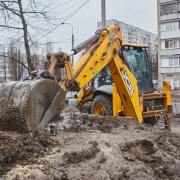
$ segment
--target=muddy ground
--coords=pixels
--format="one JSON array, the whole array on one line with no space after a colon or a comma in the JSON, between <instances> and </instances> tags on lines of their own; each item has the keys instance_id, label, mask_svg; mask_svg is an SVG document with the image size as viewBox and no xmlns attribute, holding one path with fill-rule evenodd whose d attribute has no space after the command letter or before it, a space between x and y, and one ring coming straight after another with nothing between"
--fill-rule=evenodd
<instances>
[{"instance_id":1,"label":"muddy ground","mask_svg":"<svg viewBox=\"0 0 180 180\"><path fill-rule=\"evenodd\" d=\"M0 131L0 179L15 180L27 179L38 180L66 180L99 179L109 180L128 179L132 180L136 179L140 180L149 179L168 179L173 180L180 179L180 134L166 131L162 131L149 125L143 124L138 124L133 118L107 117L98 117L94 115L84 114L71 107L66 107L59 116L54 117L44 132L37 132L35 140L24 134L5 132ZM173 119L174 127L180 124L180 118Z\"/></svg>"}]
</instances>

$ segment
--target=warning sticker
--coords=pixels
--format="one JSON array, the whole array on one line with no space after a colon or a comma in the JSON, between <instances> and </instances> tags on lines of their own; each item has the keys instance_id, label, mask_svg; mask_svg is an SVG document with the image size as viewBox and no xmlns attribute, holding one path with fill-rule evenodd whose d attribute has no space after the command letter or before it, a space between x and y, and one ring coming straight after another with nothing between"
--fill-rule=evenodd
<instances>
[{"instance_id":1,"label":"warning sticker","mask_svg":"<svg viewBox=\"0 0 180 180\"><path fill-rule=\"evenodd\" d=\"M110 42L112 40L115 35L116 35L114 29L109 35Z\"/></svg>"},{"instance_id":2,"label":"warning sticker","mask_svg":"<svg viewBox=\"0 0 180 180\"><path fill-rule=\"evenodd\" d=\"M134 91L134 90L128 76L126 72L126 71L123 70L122 73L122 75L126 84L127 87L132 98Z\"/></svg>"}]
</instances>

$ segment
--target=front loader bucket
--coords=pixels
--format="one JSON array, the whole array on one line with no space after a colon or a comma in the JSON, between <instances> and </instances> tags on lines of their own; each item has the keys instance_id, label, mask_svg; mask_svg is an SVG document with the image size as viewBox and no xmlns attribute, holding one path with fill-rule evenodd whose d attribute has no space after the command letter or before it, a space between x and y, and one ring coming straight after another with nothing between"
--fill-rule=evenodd
<instances>
[{"instance_id":1,"label":"front loader bucket","mask_svg":"<svg viewBox=\"0 0 180 180\"><path fill-rule=\"evenodd\" d=\"M56 103L55 110L51 111L51 115L47 117L52 118L56 114L61 111L63 107L65 99L65 92L60 88L59 84L52 80L46 79L40 80L31 80L21 81L7 82L0 84L0 130L7 131L14 131L32 133L36 130L40 123L43 118L48 111L47 110L52 107L52 102L55 100L61 103ZM46 124L51 120L47 119L43 127L44 128ZM60 99L56 98L58 93L62 95L57 97Z\"/></svg>"}]
</instances>

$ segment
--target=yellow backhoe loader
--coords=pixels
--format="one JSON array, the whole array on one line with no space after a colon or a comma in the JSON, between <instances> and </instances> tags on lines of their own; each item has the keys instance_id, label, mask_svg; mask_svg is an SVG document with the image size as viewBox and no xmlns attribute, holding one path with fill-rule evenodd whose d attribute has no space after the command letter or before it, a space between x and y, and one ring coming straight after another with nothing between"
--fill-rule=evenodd
<instances>
[{"instance_id":1,"label":"yellow backhoe loader","mask_svg":"<svg viewBox=\"0 0 180 180\"><path fill-rule=\"evenodd\" d=\"M142 91L138 90L144 83L151 80L149 69L146 58L139 63L144 63L142 69L147 68L147 72L137 70L138 75L142 77L141 73L145 73L147 78L142 82L137 78L135 73L132 72L132 66L137 64L133 63L134 58L131 65L127 56L125 59L125 52L123 52L123 47L126 49L127 55L129 50L135 48L138 53L142 50L145 54L146 47L141 47L141 49L136 49L136 46L123 46L123 40L122 37L119 25L116 25L115 28L109 27L100 31L97 31L94 36L89 39L72 50L74 55L83 50L83 54L73 68L71 64L70 56L63 52L47 55L46 70L32 72L30 78L23 81L0 83L0 130L26 132L32 134L39 128L44 129L47 124L53 116L59 113L64 107L66 93L69 91L76 91L80 92L80 96L79 106L86 98L86 102L92 103L91 108L92 112L99 115L113 115L134 117L139 123L143 122L145 118L162 115L169 119L171 115L170 92L170 84L163 82L163 93L155 93L151 91L144 93L142 86ZM101 93L99 88L104 88L101 86L97 85L98 79L98 73L101 73L101 77L105 77L106 72L100 71L108 68L108 72L109 80L113 79L112 90L112 96L105 92L107 87ZM90 81L95 86L96 91L90 89L84 95L82 92L88 85ZM61 68L66 68L66 76L61 79ZM108 105L111 109L108 109L104 102ZM162 108L161 110L158 106Z\"/></svg>"},{"instance_id":2,"label":"yellow backhoe loader","mask_svg":"<svg viewBox=\"0 0 180 180\"><path fill-rule=\"evenodd\" d=\"M155 125L160 116L164 116L166 118L165 123L170 120L171 105L170 104L170 89L169 83L163 81L163 92L161 93L157 92L160 91L154 87L152 81L149 64L148 57L148 45L127 44L123 44L122 48L123 54L128 63L128 67L133 75L134 75L137 81L139 96L143 96L143 113L142 111L143 118L143 122L153 125ZM125 116L122 102L119 95L108 65L106 65L98 74L91 79L92 80L83 86L74 99L69 99L69 104L82 110L83 112L93 114L99 115L118 116ZM121 57L121 54L117 53L120 57ZM129 83L130 84L127 80L127 87ZM166 128L170 128L167 125ZM120 92L123 93L123 91Z\"/></svg>"}]
</instances>

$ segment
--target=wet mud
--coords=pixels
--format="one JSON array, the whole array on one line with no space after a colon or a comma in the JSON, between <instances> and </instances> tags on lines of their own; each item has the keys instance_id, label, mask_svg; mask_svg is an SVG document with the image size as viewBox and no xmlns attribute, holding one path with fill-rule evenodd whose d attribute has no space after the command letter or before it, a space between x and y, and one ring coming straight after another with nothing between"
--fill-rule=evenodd
<instances>
[{"instance_id":1,"label":"wet mud","mask_svg":"<svg viewBox=\"0 0 180 180\"><path fill-rule=\"evenodd\" d=\"M173 180L180 179L180 135L176 133L167 132L159 130L156 126L154 127L144 124L140 124L132 118L108 117L98 117L94 115L84 114L71 107L66 107L59 116L55 116L48 125L45 131L38 131L35 140L26 134L19 134L15 132L0 132L0 175L1 179L13 180L16 179L29 179L36 180L43 179L52 180L57 179L63 180L97 179L112 180L125 179L132 180L136 179L141 180L147 179L151 180L158 179L168 179Z\"/></svg>"},{"instance_id":2,"label":"wet mud","mask_svg":"<svg viewBox=\"0 0 180 180\"><path fill-rule=\"evenodd\" d=\"M22 133L29 132L29 128L27 120L25 118L21 117L19 112L15 109L11 108L11 110L9 107L8 111L5 111L2 115L1 113L0 120L0 131L13 131Z\"/></svg>"}]
</instances>

